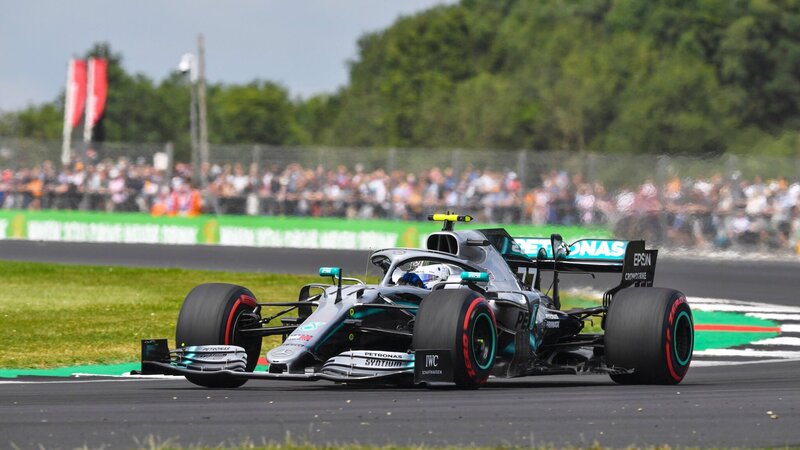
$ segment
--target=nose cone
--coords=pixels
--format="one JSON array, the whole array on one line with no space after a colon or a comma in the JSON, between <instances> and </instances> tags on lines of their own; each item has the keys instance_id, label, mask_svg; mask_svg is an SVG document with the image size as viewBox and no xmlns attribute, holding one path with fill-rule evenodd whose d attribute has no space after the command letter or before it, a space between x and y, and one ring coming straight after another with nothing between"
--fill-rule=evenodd
<instances>
[{"instance_id":1,"label":"nose cone","mask_svg":"<svg viewBox=\"0 0 800 450\"><path fill-rule=\"evenodd\" d=\"M286 364L296 358L298 354L302 351L302 347L296 347L283 345L270 350L267 354L267 359L270 364Z\"/></svg>"}]
</instances>

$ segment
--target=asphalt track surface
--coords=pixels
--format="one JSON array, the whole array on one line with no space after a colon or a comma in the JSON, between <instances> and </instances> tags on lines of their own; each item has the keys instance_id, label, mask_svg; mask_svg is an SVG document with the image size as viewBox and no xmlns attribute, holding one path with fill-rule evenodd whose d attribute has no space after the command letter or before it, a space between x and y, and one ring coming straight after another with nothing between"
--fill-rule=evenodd
<instances>
[{"instance_id":1,"label":"asphalt track surface","mask_svg":"<svg viewBox=\"0 0 800 450\"><path fill-rule=\"evenodd\" d=\"M321 381L313 383L254 381L236 390L209 390L197 388L183 380L110 380L106 379L36 380L0 384L0 448L76 448L129 448L167 442L185 444L232 445L244 442L284 442L288 437L297 442L432 445L529 445L586 446L596 443L613 447L649 445L751 447L800 446L800 360L775 363L693 368L679 386L619 386L604 376L561 376L492 381L479 391L435 390L343 386ZM303 250L38 243L0 241L0 259L92 264L152 266L302 273L314 272L318 266L341 265L349 275L364 274L367 253ZM800 305L797 292L800 264L765 262L708 262L661 259L655 284L678 288L689 295L758 301L786 305ZM608 276L594 281L583 275L562 282L606 288L615 281Z\"/></svg>"}]
</instances>

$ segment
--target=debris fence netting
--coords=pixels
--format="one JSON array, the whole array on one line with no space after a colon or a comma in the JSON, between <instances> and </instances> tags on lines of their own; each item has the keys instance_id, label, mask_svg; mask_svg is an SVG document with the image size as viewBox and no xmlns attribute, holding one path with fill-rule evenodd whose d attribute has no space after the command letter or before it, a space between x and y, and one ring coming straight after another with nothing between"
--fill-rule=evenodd
<instances>
[{"instance_id":1,"label":"debris fence netting","mask_svg":"<svg viewBox=\"0 0 800 450\"><path fill-rule=\"evenodd\" d=\"M0 199L4 209L70 209L185 214L192 211L192 198L199 198L195 213L301 216L419 220L436 211L449 210L472 215L483 222L502 223L606 226L619 238L643 238L661 246L796 252L800 233L800 158L754 155L684 156L648 154L632 155L564 151L300 147L256 145L210 145L207 166L175 158L172 144L134 143L93 143L88 147L77 144L68 164L61 165L61 143L0 137Z\"/></svg>"}]
</instances>

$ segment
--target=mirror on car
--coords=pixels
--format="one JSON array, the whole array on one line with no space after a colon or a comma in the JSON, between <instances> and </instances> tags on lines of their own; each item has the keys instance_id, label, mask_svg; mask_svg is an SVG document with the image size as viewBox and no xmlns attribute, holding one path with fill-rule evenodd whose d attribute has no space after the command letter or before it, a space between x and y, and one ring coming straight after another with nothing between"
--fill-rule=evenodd
<instances>
[{"instance_id":1,"label":"mirror on car","mask_svg":"<svg viewBox=\"0 0 800 450\"><path fill-rule=\"evenodd\" d=\"M559 234L551 234L551 246L554 260L557 261L561 259L565 259L569 252L567 245L563 241L563 237Z\"/></svg>"},{"instance_id":2,"label":"mirror on car","mask_svg":"<svg viewBox=\"0 0 800 450\"><path fill-rule=\"evenodd\" d=\"M465 272L467 271L461 273L461 280L468 282L489 282L490 278L488 272Z\"/></svg>"},{"instance_id":3,"label":"mirror on car","mask_svg":"<svg viewBox=\"0 0 800 450\"><path fill-rule=\"evenodd\" d=\"M322 277L328 277L326 276L335 277L339 277L341 274L341 269L338 267L320 267L319 272L319 276Z\"/></svg>"}]
</instances>

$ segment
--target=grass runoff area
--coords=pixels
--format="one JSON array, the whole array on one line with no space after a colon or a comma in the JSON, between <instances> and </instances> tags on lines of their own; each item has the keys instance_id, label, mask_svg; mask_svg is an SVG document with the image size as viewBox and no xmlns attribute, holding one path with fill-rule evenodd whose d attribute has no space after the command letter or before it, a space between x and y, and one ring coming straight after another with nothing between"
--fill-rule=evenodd
<instances>
[{"instance_id":1,"label":"grass runoff area","mask_svg":"<svg viewBox=\"0 0 800 450\"><path fill-rule=\"evenodd\" d=\"M1 281L0 300L0 369L50 368L88 364L112 364L138 361L140 356L140 339L169 337L170 346L174 344L175 326L181 303L188 292L198 284L206 282L225 282L242 285L250 289L261 302L297 300L298 290L303 284L320 281L320 277L261 273L243 273L173 269L87 266L16 262L0 262ZM591 305L592 299L572 298L565 302L565 308ZM269 348L279 343L279 337L269 337L264 348ZM265 314L270 314L278 308L267 308Z\"/></svg>"}]
</instances>

